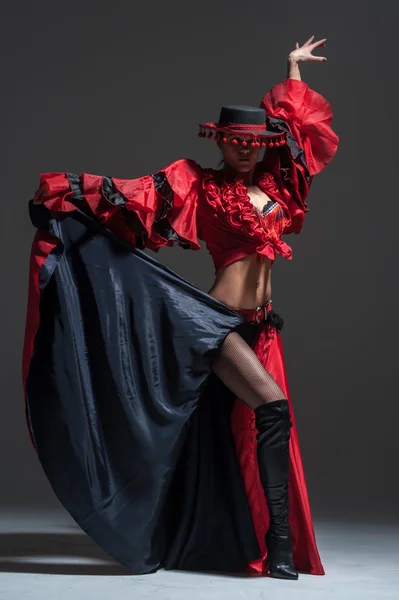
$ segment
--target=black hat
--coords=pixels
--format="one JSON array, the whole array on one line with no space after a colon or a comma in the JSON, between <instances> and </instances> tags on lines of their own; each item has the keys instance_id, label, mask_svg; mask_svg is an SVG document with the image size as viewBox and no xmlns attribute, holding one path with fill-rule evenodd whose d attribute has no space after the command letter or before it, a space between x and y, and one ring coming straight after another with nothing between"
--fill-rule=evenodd
<instances>
[{"instance_id":1,"label":"black hat","mask_svg":"<svg viewBox=\"0 0 399 600\"><path fill-rule=\"evenodd\" d=\"M285 132L276 132L267 129L266 120L266 112L264 109L252 106L240 105L223 105L221 109L218 123L209 122L199 125L200 129L198 136L210 138L219 139L226 143L227 139L223 134L230 135L235 135L239 137L251 135L253 139L251 145L256 146L261 146L278 147L286 144ZM238 140L233 139L233 143L238 143ZM246 145L245 140L242 144Z\"/></svg>"}]
</instances>

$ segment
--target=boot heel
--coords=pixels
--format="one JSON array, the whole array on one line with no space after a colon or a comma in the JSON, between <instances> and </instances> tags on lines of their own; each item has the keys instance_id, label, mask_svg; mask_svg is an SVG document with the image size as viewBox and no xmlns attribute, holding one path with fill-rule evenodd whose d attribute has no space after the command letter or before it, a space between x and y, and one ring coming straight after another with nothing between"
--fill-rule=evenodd
<instances>
[{"instance_id":1,"label":"boot heel","mask_svg":"<svg viewBox=\"0 0 399 600\"><path fill-rule=\"evenodd\" d=\"M266 534L265 539L267 547L268 553L266 560L266 564L269 569L269 575L276 578L291 579L295 580L298 579L298 574L293 563L292 556L292 545L290 535L282 536L275 535L269 530Z\"/></svg>"},{"instance_id":2,"label":"boot heel","mask_svg":"<svg viewBox=\"0 0 399 600\"><path fill-rule=\"evenodd\" d=\"M289 509L288 499L289 444L291 423L288 402L285 398L258 406L255 410L255 417L258 443L257 448L257 455L260 478L269 510L270 520L270 527L265 537L266 544L268 551L268 563L270 575L274 577L289 579L298 579L298 574L293 563L292 554L292 546L288 516Z\"/></svg>"}]
</instances>

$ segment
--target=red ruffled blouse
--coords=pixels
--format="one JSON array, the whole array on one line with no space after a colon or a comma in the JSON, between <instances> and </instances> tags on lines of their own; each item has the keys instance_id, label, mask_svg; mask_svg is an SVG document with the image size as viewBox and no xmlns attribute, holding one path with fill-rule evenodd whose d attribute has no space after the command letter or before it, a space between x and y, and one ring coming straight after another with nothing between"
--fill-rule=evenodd
<instances>
[{"instance_id":1,"label":"red ruffled blouse","mask_svg":"<svg viewBox=\"0 0 399 600\"><path fill-rule=\"evenodd\" d=\"M307 209L306 199L313 176L329 163L337 150L338 138L331 128L332 111L328 102L302 82L290 79L277 84L262 100L261 105L266 109L270 126L286 133L287 144L279 148L268 149L254 174L255 181L271 200L262 212L253 207L242 179L227 177L223 171L202 168L194 160L177 160L159 172L134 179L121 179L87 174L55 173L41 173L40 186L35 195L35 202L42 203L53 212L58 221L64 213L78 209L91 214L117 235L135 246L154 250L177 243L183 248L199 250L199 239L204 241L213 259L216 271L222 267L252 253L274 260L277 254L291 259L291 248L281 239L284 234L300 232ZM241 402L237 402L232 417L232 431L262 555L249 565L252 570L262 572L266 549L264 544L267 510L254 461L255 434L250 425L252 417L250 409ZM324 573L316 547L293 413L290 487L292 494L291 510L295 556L298 567L306 572L317 574ZM31 257L31 272L23 364L23 380L25 385L39 321L39 269L59 240L50 234L38 229ZM280 337L271 337L264 328L254 351L283 388L287 389Z\"/></svg>"},{"instance_id":2,"label":"red ruffled blouse","mask_svg":"<svg viewBox=\"0 0 399 600\"><path fill-rule=\"evenodd\" d=\"M265 108L271 125L287 134L287 144L279 148L268 149L262 161L258 163L254 176L258 186L273 200L261 212L252 204L242 179L227 177L222 170L203 168L193 160L183 159L174 162L157 173L134 179L109 178L83 173L79 177L64 173L42 173L35 201L42 202L53 211L67 212L75 210L77 206L88 205L97 218L115 233L141 248L148 247L156 252L162 246L170 246L177 243L184 248L196 250L201 247L198 238L204 241L213 259L216 272L222 267L252 253L265 256L274 261L277 254L291 259L291 248L281 239L284 234L300 232L307 209L306 199L313 176L327 165L337 150L338 138L331 127L332 113L330 105L321 95L312 90L302 81L288 79L273 87L262 99L261 106Z\"/></svg>"}]
</instances>

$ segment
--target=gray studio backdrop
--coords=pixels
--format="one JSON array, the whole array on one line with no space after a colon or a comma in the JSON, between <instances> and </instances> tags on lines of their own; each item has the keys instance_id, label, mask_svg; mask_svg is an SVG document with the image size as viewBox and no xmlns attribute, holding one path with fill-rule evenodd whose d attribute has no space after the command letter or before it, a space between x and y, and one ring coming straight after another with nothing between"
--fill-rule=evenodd
<instances>
[{"instance_id":1,"label":"gray studio backdrop","mask_svg":"<svg viewBox=\"0 0 399 600\"><path fill-rule=\"evenodd\" d=\"M309 199L310 210L301 235L286 239L293 245L293 262L278 258L273 271L273 306L287 321L283 336L291 392L293 397L312 509L315 516L394 519L399 502L397 472L398 442L398 294L396 250L398 220L397 49L394 43L394 2L330 2L204 1L196 4L180 0L171 3L91 0L67 2L42 1L1 4L2 145L1 176L2 212L1 373L2 391L0 430L1 504L5 506L54 507L59 504L40 469L25 426L20 364L25 320L29 250L34 231L28 218L27 203L37 187L40 172L69 171L133 178L154 171L181 157L192 157L205 166L216 166L219 156L213 143L197 138L197 123L217 118L222 103L258 103L265 90L286 77L286 57L297 41L304 42L311 35L328 38L325 64L308 63L301 66L303 80L333 103L334 127L341 139L340 151L328 168L315 179ZM207 292L213 282L213 266L205 248L198 252L166 248L156 257Z\"/></svg>"}]
</instances>

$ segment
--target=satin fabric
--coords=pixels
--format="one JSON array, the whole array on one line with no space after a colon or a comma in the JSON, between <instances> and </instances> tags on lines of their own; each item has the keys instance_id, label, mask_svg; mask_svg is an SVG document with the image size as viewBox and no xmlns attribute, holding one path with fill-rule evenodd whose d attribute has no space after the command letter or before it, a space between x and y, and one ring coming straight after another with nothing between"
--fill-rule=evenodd
<instances>
[{"instance_id":1,"label":"satin fabric","mask_svg":"<svg viewBox=\"0 0 399 600\"><path fill-rule=\"evenodd\" d=\"M329 102L303 82L288 79L276 85L262 98L261 105L265 109L270 126L278 132L285 132L287 143L283 148L268 148L254 173L257 185L278 205L277 209L262 215L254 208L242 179L235 177L230 181L223 170L205 169L191 159L177 160L156 173L132 179L123 179L83 173L79 176L66 173L42 173L35 199L54 212L65 214L76 210L76 202L87 207L103 224L136 247L158 251L160 247L176 245L197 251L200 247L199 239L203 240L212 257L216 272L223 267L251 253L267 256L273 263L277 254L290 260L291 248L280 238L287 233L300 233L305 215L308 211L307 198L313 176L330 162L337 150L338 137L331 128L332 112Z\"/></svg>"},{"instance_id":2,"label":"satin fabric","mask_svg":"<svg viewBox=\"0 0 399 600\"><path fill-rule=\"evenodd\" d=\"M209 296L146 254L131 247L86 214L75 211L58 221L44 205L31 205L31 217L38 230L32 249L29 302L23 366L26 379L26 410L29 429L44 470L58 498L86 533L113 557L136 573L148 573L159 568L266 572L263 535L267 525L267 511L256 468L252 412L211 371L211 361L226 335L235 329L248 342L285 391L286 381L279 334L272 328L248 323L244 315ZM323 574L315 542L295 425L291 443L291 519L294 536L294 559L300 571Z\"/></svg>"},{"instance_id":3,"label":"satin fabric","mask_svg":"<svg viewBox=\"0 0 399 600\"><path fill-rule=\"evenodd\" d=\"M288 396L284 361L278 332L260 325L254 330L243 315L212 298L140 250L176 244L191 250L199 250L198 231L209 246L216 269L244 254L263 253L273 260L276 252L289 259L291 249L279 238L285 233L299 233L307 209L306 198L312 178L335 154L338 139L330 127L332 114L329 104L302 82L282 82L262 99L272 126L287 133L287 144L282 151L267 152L260 166L260 186L279 206L275 221L256 212L241 181L218 186L214 172L186 159L175 162L157 173L129 180L86 174L44 173L30 208L32 221L38 229L32 249L23 370L27 422L33 443L55 493L83 529L111 555L137 573L151 572L162 566L167 568L263 571L266 554L263 536L269 519L255 465L254 435L250 411L211 372L212 358L229 331L239 330ZM315 574L323 573L316 546L295 424L291 431L290 516L294 539L294 560L298 570Z\"/></svg>"},{"instance_id":4,"label":"satin fabric","mask_svg":"<svg viewBox=\"0 0 399 600\"><path fill-rule=\"evenodd\" d=\"M317 548L300 447L292 400L290 395L280 333L263 321L257 327L257 334L251 345L261 363L277 382L288 401L292 424L289 447L290 457L289 484L289 520L291 528L293 544L293 560L297 570L316 575L325 574ZM231 415L231 425L234 442L242 476L261 553L261 557L249 563L249 570L258 573L265 571L265 560L268 555L264 537L269 525L269 513L259 475L256 450L257 442L253 411L237 397ZM237 310L247 319L247 310ZM272 303L267 304L267 312L272 311Z\"/></svg>"},{"instance_id":5,"label":"satin fabric","mask_svg":"<svg viewBox=\"0 0 399 600\"><path fill-rule=\"evenodd\" d=\"M38 324L37 332L27 327L24 365L27 369L26 398L28 425L41 464L58 498L85 532L107 552L136 573L150 572L161 566L187 568L243 568L259 551L228 427L229 402L218 404L220 427L207 421L213 416L213 403L199 402L210 375L213 357L228 333L242 326L244 320L239 314L194 286L141 251L127 249L115 235L93 231L90 218L76 213L57 222L44 206L31 207L34 221L46 234L55 236L59 241L43 263L34 263L31 279L40 283L39 313L30 324ZM193 538L194 521L182 518L202 505L206 507L197 522L199 537ZM207 537L212 538L213 554L207 552ZM32 296L29 311L31 319L34 307ZM190 463L185 464L191 444ZM223 533L217 530L224 522ZM201 476L193 476L198 468Z\"/></svg>"},{"instance_id":6,"label":"satin fabric","mask_svg":"<svg viewBox=\"0 0 399 600\"><path fill-rule=\"evenodd\" d=\"M331 123L333 116L331 105L323 96L309 87L304 81L287 78L272 88L262 99L260 106L266 110L266 114L270 115L272 123L277 123L280 130L285 129L284 124L289 124L289 129L299 149L300 159L306 161L306 167L311 178L323 170L336 154L339 141L338 137L331 127Z\"/></svg>"}]
</instances>

